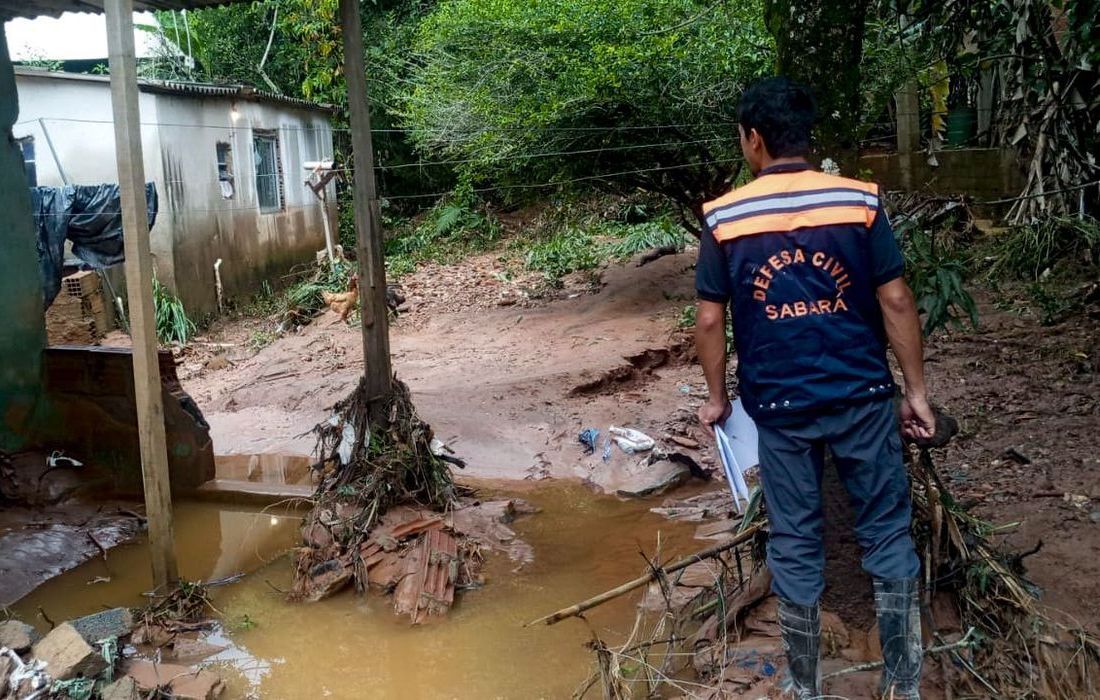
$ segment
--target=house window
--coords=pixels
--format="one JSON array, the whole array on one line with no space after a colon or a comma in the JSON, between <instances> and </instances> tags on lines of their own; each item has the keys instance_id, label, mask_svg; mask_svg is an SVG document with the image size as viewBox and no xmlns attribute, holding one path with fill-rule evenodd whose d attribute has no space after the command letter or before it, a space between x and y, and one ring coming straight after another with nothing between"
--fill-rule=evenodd
<instances>
[{"instance_id":1,"label":"house window","mask_svg":"<svg viewBox=\"0 0 1100 700\"><path fill-rule=\"evenodd\" d=\"M256 184L260 209L263 212L272 212L281 210L283 205L283 175L279 158L278 138L273 132L257 132L253 138L256 175Z\"/></svg>"},{"instance_id":2,"label":"house window","mask_svg":"<svg viewBox=\"0 0 1100 700\"><path fill-rule=\"evenodd\" d=\"M18 140L23 157L25 172L29 187L37 187L37 176L34 137L26 137Z\"/></svg>"},{"instance_id":3,"label":"house window","mask_svg":"<svg viewBox=\"0 0 1100 700\"><path fill-rule=\"evenodd\" d=\"M219 184L223 198L231 200L234 196L234 183L232 153L232 149L230 144L225 142L216 142L216 155Z\"/></svg>"}]
</instances>

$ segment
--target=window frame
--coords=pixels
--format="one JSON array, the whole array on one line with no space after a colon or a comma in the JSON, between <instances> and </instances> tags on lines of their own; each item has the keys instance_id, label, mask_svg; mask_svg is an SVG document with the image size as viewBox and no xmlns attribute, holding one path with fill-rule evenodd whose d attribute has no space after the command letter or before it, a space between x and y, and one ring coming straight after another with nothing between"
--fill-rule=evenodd
<instances>
[{"instance_id":1,"label":"window frame","mask_svg":"<svg viewBox=\"0 0 1100 700\"><path fill-rule=\"evenodd\" d=\"M256 187L258 207L261 213L278 213L285 210L284 175L281 160L280 142L277 130L263 130L255 129L252 135L254 162L254 180ZM261 178L271 178L272 184L269 191L274 195L274 202L264 202L263 194L264 189L261 185ZM271 172L261 172L262 160L260 143L268 150L271 162Z\"/></svg>"},{"instance_id":2,"label":"window frame","mask_svg":"<svg viewBox=\"0 0 1100 700\"><path fill-rule=\"evenodd\" d=\"M216 141L215 148L215 155L218 180L220 187L222 183L228 183L228 189L222 188L222 196L226 199L231 199L235 198L235 183L233 149L232 143L225 141Z\"/></svg>"}]
</instances>

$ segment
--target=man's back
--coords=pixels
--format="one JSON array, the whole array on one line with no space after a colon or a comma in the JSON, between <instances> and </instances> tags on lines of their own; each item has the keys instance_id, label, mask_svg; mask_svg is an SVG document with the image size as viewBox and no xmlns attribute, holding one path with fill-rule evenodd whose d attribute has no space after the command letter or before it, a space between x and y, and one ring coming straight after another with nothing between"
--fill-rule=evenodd
<instances>
[{"instance_id":1,"label":"man's back","mask_svg":"<svg viewBox=\"0 0 1100 700\"><path fill-rule=\"evenodd\" d=\"M886 345L876 288L902 274L903 262L885 215L881 213L877 185L820 173L802 163L776 166L763 170L755 181L703 206L708 225L697 271L697 284L702 298L720 302L731 301L738 352L740 388L748 409L758 421L780 421L828 406L857 403L891 395L895 386L885 356Z\"/></svg>"}]
</instances>

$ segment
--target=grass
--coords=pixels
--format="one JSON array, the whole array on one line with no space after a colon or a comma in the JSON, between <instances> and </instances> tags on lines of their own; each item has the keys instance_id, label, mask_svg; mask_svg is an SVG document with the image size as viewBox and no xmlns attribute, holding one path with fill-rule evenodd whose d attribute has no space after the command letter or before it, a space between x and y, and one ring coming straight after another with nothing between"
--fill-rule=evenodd
<instances>
[{"instance_id":1,"label":"grass","mask_svg":"<svg viewBox=\"0 0 1100 700\"><path fill-rule=\"evenodd\" d=\"M398 225L395 234L385 242L385 253L388 276L396 278L412 273L423 262L432 261L444 263L454 262L471 254L490 249L500 240L502 229L499 222L492 214L456 200L442 200L419 220L410 220Z\"/></svg>"},{"instance_id":2,"label":"grass","mask_svg":"<svg viewBox=\"0 0 1100 700\"><path fill-rule=\"evenodd\" d=\"M153 280L153 290L156 332L160 342L165 344L174 343L185 345L196 332L196 325L188 316L181 301L160 283L154 275Z\"/></svg>"},{"instance_id":3,"label":"grass","mask_svg":"<svg viewBox=\"0 0 1100 700\"><path fill-rule=\"evenodd\" d=\"M525 259L525 267L530 270L541 272L549 279L557 280L572 272L596 268L604 259L601 247L589 232L579 227L571 227L560 231L546 240L535 244L528 250Z\"/></svg>"}]
</instances>

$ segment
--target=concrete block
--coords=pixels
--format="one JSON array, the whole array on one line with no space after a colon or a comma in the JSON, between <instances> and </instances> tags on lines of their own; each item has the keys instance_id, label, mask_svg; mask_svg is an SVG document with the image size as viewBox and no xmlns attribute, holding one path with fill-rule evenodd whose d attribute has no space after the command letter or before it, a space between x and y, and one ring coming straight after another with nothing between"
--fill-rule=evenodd
<instances>
[{"instance_id":1,"label":"concrete block","mask_svg":"<svg viewBox=\"0 0 1100 700\"><path fill-rule=\"evenodd\" d=\"M124 676L111 684L106 686L100 690L100 696L102 700L137 700L141 697L139 689L135 680L128 676Z\"/></svg>"},{"instance_id":2,"label":"concrete block","mask_svg":"<svg viewBox=\"0 0 1100 700\"><path fill-rule=\"evenodd\" d=\"M15 619L0 623L0 647L6 647L22 655L31 648L41 637L35 628Z\"/></svg>"},{"instance_id":3,"label":"concrete block","mask_svg":"<svg viewBox=\"0 0 1100 700\"><path fill-rule=\"evenodd\" d=\"M46 672L55 680L66 680L78 677L92 678L98 675L107 668L107 663L99 652L86 642L79 632L69 622L58 626L32 647L32 657L47 663Z\"/></svg>"},{"instance_id":4,"label":"concrete block","mask_svg":"<svg viewBox=\"0 0 1100 700\"><path fill-rule=\"evenodd\" d=\"M111 637L117 638L125 636L131 633L134 627L133 615L129 609L120 607L89 615L70 621L71 625L79 632L86 642L92 644Z\"/></svg>"},{"instance_id":5,"label":"concrete block","mask_svg":"<svg viewBox=\"0 0 1100 700\"><path fill-rule=\"evenodd\" d=\"M125 668L126 676L132 678L142 692L161 691L167 690L171 697L181 700L212 700L219 697L224 689L224 681L217 675L211 671L172 664L156 663L145 660L135 660L128 663Z\"/></svg>"}]
</instances>

